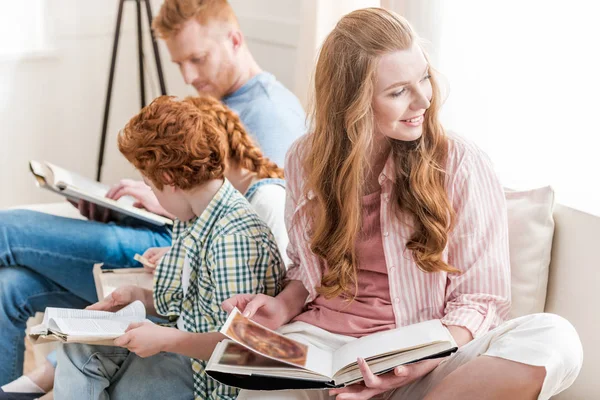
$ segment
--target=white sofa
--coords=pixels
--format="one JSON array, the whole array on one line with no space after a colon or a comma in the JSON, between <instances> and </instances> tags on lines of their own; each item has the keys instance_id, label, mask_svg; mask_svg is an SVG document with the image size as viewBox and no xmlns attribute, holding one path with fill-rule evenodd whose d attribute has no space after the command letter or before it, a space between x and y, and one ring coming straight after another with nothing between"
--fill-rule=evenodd
<instances>
[{"instance_id":1,"label":"white sofa","mask_svg":"<svg viewBox=\"0 0 600 400\"><path fill-rule=\"evenodd\" d=\"M600 399L600 380L595 375L600 368L600 310L595 308L600 306L600 300L596 295L596 290L600 291L600 258L596 252L600 247L600 218L562 205L553 206L554 195L549 187L527 192L507 193L509 208L509 225L511 244L511 258L513 281L513 316L542 311L554 313L567 318L578 330L584 349L584 363L580 375L572 387L554 398L564 400L585 400ZM29 207L37 210L77 218L81 218L75 209L66 203ZM534 269L530 266L524 266L521 250L529 250L545 241L547 246L542 243L539 251L526 251L525 258L534 258ZM43 354L36 354L35 360L43 360ZM37 353L48 351L47 347L38 349ZM524 197L528 205L521 203Z\"/></svg>"},{"instance_id":2,"label":"white sofa","mask_svg":"<svg viewBox=\"0 0 600 400\"><path fill-rule=\"evenodd\" d=\"M600 218L562 205L556 205L554 212L555 230L552 248L552 257L545 306L545 311L563 316L573 324L579 333L584 348L584 362L580 375L571 388L554 398L564 400L587 400L600 399L600 380L596 374L600 369L600 308L600 270Z\"/></svg>"}]
</instances>

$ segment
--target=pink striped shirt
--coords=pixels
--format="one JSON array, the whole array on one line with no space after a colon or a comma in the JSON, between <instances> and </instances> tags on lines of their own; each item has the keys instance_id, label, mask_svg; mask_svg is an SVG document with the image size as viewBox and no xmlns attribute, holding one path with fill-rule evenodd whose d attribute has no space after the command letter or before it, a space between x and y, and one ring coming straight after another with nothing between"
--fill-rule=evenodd
<instances>
[{"instance_id":1,"label":"pink striped shirt","mask_svg":"<svg viewBox=\"0 0 600 400\"><path fill-rule=\"evenodd\" d=\"M381 189L381 232L395 320L397 327L432 319L439 319L446 325L465 326L476 338L501 323L507 317L510 307L510 272L506 205L503 190L487 156L473 144L454 135L449 135L450 144L446 170L447 174L446 185L449 198L456 213L456 225L449 238L443 257L450 265L460 270L462 274L450 274L443 272L427 273L420 270L405 247L406 242L412 233L410 226L397 216L390 198L393 189L394 175L391 156L387 161L379 178ZM308 201L315 195L310 191L304 196L301 160L305 136L296 141L287 154L285 167L287 184L286 213L286 224L290 240L287 251L291 261L287 274L287 280L301 280L309 293L307 302L312 302L317 296L316 288L321 284L324 261L311 252L309 238L310 228L305 210Z\"/></svg>"}]
</instances>

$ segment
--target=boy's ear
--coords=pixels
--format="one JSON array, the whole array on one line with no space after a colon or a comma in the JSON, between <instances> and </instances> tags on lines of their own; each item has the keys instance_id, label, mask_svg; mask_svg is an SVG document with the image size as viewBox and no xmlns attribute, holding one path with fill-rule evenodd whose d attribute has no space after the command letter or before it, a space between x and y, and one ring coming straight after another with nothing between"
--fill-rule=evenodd
<instances>
[{"instance_id":1,"label":"boy's ear","mask_svg":"<svg viewBox=\"0 0 600 400\"><path fill-rule=\"evenodd\" d=\"M177 187L173 185L174 180L171 174L167 172L163 172L163 176L164 182L163 191L170 193L176 193L180 191L181 190Z\"/></svg>"},{"instance_id":2,"label":"boy's ear","mask_svg":"<svg viewBox=\"0 0 600 400\"><path fill-rule=\"evenodd\" d=\"M174 181L173 177L170 173L166 172L163 172L162 174L163 178L164 186L172 186L173 181Z\"/></svg>"}]
</instances>

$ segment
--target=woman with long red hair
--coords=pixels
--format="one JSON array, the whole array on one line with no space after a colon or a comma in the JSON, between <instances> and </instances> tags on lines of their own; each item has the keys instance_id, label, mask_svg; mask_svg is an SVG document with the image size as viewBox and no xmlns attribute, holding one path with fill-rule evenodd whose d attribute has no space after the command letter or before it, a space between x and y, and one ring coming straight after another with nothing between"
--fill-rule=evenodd
<instances>
[{"instance_id":1,"label":"woman with long red hair","mask_svg":"<svg viewBox=\"0 0 600 400\"><path fill-rule=\"evenodd\" d=\"M241 392L239 399L367 399L377 396L396 399L546 399L570 386L581 369L582 351L578 335L569 322L553 314L537 314L506 321L510 307L510 276L507 213L503 190L486 155L471 143L445 131L437 118L441 101L435 75L414 31L402 17L380 8L358 10L343 17L324 42L316 67L312 130L289 150L285 167L287 180L286 223L290 240L287 285L279 296L239 295L222 304L227 311L235 305L252 318L287 335L299 337L325 348L336 348L358 337L435 318L443 322L460 347L457 353L443 360L430 360L398 367L386 375L374 376L364 361L358 360L364 379L360 384L328 391Z\"/></svg>"}]
</instances>

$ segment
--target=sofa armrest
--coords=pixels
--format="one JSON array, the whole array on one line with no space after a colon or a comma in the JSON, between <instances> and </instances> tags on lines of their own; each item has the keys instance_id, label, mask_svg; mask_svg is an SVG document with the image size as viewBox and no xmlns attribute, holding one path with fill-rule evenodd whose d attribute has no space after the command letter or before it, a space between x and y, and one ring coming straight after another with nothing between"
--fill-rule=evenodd
<instances>
[{"instance_id":1,"label":"sofa armrest","mask_svg":"<svg viewBox=\"0 0 600 400\"><path fill-rule=\"evenodd\" d=\"M545 311L563 316L573 324L580 336L584 351L584 362L580 375L571 388L555 398L564 400L589 399L600 393L600 382L597 378L597 372L600 368L600 342L598 338L600 331L600 312L598 308L600 301L600 259L598 251L600 247L600 218L568 207L557 205L554 213L555 229Z\"/></svg>"}]
</instances>

